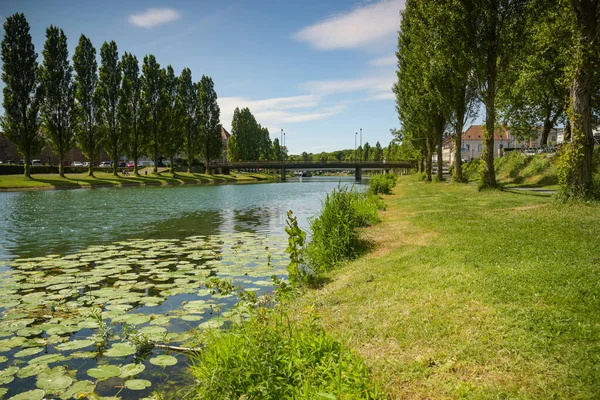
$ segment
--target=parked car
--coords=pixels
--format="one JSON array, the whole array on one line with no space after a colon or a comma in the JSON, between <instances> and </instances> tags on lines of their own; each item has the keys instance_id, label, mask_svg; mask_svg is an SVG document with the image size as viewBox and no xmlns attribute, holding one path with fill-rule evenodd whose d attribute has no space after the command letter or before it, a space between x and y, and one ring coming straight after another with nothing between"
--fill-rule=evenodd
<instances>
[{"instance_id":1,"label":"parked car","mask_svg":"<svg viewBox=\"0 0 600 400\"><path fill-rule=\"evenodd\" d=\"M127 164L128 169L129 168L133 168L135 167L135 163L133 161L129 161Z\"/></svg>"},{"instance_id":2,"label":"parked car","mask_svg":"<svg viewBox=\"0 0 600 400\"><path fill-rule=\"evenodd\" d=\"M118 168L124 168L128 165L124 162L119 162L117 165Z\"/></svg>"},{"instance_id":3,"label":"parked car","mask_svg":"<svg viewBox=\"0 0 600 400\"><path fill-rule=\"evenodd\" d=\"M42 164L41 160L32 160L31 163L32 166L43 166L43 162Z\"/></svg>"},{"instance_id":4,"label":"parked car","mask_svg":"<svg viewBox=\"0 0 600 400\"><path fill-rule=\"evenodd\" d=\"M71 166L76 167L83 167L83 163L78 161L73 161L71 164Z\"/></svg>"},{"instance_id":5,"label":"parked car","mask_svg":"<svg viewBox=\"0 0 600 400\"><path fill-rule=\"evenodd\" d=\"M524 149L522 153L527 156L534 156L536 154L536 150L534 149Z\"/></svg>"},{"instance_id":6,"label":"parked car","mask_svg":"<svg viewBox=\"0 0 600 400\"><path fill-rule=\"evenodd\" d=\"M102 161L99 165L99 167L104 168L108 168L112 166L112 161Z\"/></svg>"},{"instance_id":7,"label":"parked car","mask_svg":"<svg viewBox=\"0 0 600 400\"><path fill-rule=\"evenodd\" d=\"M89 167L90 163L88 162L83 162L82 165L84 167Z\"/></svg>"}]
</instances>

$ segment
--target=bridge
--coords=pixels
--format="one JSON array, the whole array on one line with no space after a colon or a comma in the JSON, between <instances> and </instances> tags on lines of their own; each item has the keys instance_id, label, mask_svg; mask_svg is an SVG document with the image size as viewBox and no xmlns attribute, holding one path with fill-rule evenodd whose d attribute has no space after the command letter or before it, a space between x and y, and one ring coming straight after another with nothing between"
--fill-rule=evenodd
<instances>
[{"instance_id":1,"label":"bridge","mask_svg":"<svg viewBox=\"0 0 600 400\"><path fill-rule=\"evenodd\" d=\"M287 170L306 170L310 169L315 170L328 169L347 170L355 169L355 180L360 181L362 177L362 169L368 169L383 170L387 172L392 169L411 169L415 167L414 163L405 161L320 161L299 161L282 160L278 161L250 161L228 162L217 161L209 163L209 171L228 175L232 169L242 170L255 169L275 169L280 170L281 176L281 180L285 182Z\"/></svg>"}]
</instances>

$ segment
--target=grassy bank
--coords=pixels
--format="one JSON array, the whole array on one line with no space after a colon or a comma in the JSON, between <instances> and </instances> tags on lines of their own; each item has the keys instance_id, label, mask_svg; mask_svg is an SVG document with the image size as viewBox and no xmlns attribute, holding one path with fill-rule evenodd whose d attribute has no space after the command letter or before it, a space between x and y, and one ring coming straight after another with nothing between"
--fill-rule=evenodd
<instances>
[{"instance_id":1,"label":"grassy bank","mask_svg":"<svg viewBox=\"0 0 600 400\"><path fill-rule=\"evenodd\" d=\"M392 398L598 398L600 394L600 263L600 207L586 205L556 206L551 199L503 192L478 192L472 185L425 184L412 177L401 177L392 196L387 196L388 210L383 212L383 222L364 231L376 245L373 252L331 273L331 283L319 290L308 292L293 308L315 307L327 332L362 355L379 387Z\"/></svg>"},{"instance_id":2,"label":"grassy bank","mask_svg":"<svg viewBox=\"0 0 600 400\"><path fill-rule=\"evenodd\" d=\"M112 173L96 171L94 177L89 177L86 173L80 174L67 174L62 178L56 174L40 174L32 175L32 179L28 179L21 175L0 175L0 191L7 190L14 190L72 188L110 187L129 186L194 184L213 183L238 183L279 179L276 175L257 173L243 173L227 175L213 175L193 173L178 173L176 178L166 171L158 175L151 174L151 170L141 170L141 176L125 175L120 174L116 178Z\"/></svg>"}]
</instances>

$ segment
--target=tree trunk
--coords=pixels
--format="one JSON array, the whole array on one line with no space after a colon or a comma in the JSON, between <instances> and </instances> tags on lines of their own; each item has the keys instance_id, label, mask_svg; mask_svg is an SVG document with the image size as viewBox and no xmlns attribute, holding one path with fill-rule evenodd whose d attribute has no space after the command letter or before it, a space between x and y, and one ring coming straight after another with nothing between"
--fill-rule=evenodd
<instances>
[{"instance_id":1,"label":"tree trunk","mask_svg":"<svg viewBox=\"0 0 600 400\"><path fill-rule=\"evenodd\" d=\"M443 181L443 148L442 150L443 144L443 136L445 124L445 119L441 116L437 116L436 127L437 151L437 177L439 181Z\"/></svg>"},{"instance_id":2,"label":"tree trunk","mask_svg":"<svg viewBox=\"0 0 600 400\"><path fill-rule=\"evenodd\" d=\"M64 156L62 154L60 155L59 156L59 164L58 168L59 170L59 176L62 178L64 178L64 174L63 159Z\"/></svg>"},{"instance_id":3,"label":"tree trunk","mask_svg":"<svg viewBox=\"0 0 600 400\"><path fill-rule=\"evenodd\" d=\"M27 154L25 156L24 175L26 178L30 179L31 177L30 166L31 158L32 157Z\"/></svg>"},{"instance_id":4,"label":"tree trunk","mask_svg":"<svg viewBox=\"0 0 600 400\"><path fill-rule=\"evenodd\" d=\"M426 141L426 180L429 182L433 181L432 180L432 164L433 146L434 148L433 141L429 137Z\"/></svg>"},{"instance_id":5,"label":"tree trunk","mask_svg":"<svg viewBox=\"0 0 600 400\"><path fill-rule=\"evenodd\" d=\"M462 163L462 128L459 129L457 125L457 132L455 132L454 141L454 167L453 176L455 181L459 182L463 182Z\"/></svg>"},{"instance_id":6,"label":"tree trunk","mask_svg":"<svg viewBox=\"0 0 600 400\"><path fill-rule=\"evenodd\" d=\"M544 123L541 137L540 146L544 147L547 146L549 134L551 130L553 127L552 121L550 120L549 116L547 116L544 121Z\"/></svg>"},{"instance_id":7,"label":"tree trunk","mask_svg":"<svg viewBox=\"0 0 600 400\"><path fill-rule=\"evenodd\" d=\"M570 150L573 154L571 166L572 170L571 179L564 183L571 193L578 193L586 197L593 193L593 152L594 142L592 128L592 96L594 88L593 82L594 78L594 62L596 57L597 31L598 22L596 18L598 7L598 1L581 0L576 3L578 45L579 49L576 56L580 58L571 87L572 133L572 137Z\"/></svg>"},{"instance_id":8,"label":"tree trunk","mask_svg":"<svg viewBox=\"0 0 600 400\"><path fill-rule=\"evenodd\" d=\"M138 168L138 160L139 158L136 153L133 158L134 164L134 172L133 170L134 176L140 176Z\"/></svg>"},{"instance_id":9,"label":"tree trunk","mask_svg":"<svg viewBox=\"0 0 600 400\"><path fill-rule=\"evenodd\" d=\"M419 166L419 171L420 173L424 173L425 171L425 165L424 167L425 159L425 158L422 154L421 156Z\"/></svg>"},{"instance_id":10,"label":"tree trunk","mask_svg":"<svg viewBox=\"0 0 600 400\"><path fill-rule=\"evenodd\" d=\"M484 173L482 179L482 187L497 187L494 165L494 136L496 117L495 105L498 62L497 35L497 12L498 5L494 0L490 6L491 19L489 29L485 38L487 50L486 77L487 89L485 93L486 121L486 128L484 134L485 143L483 155L484 165Z\"/></svg>"},{"instance_id":11,"label":"tree trunk","mask_svg":"<svg viewBox=\"0 0 600 400\"><path fill-rule=\"evenodd\" d=\"M175 174L175 168L174 159L174 155L171 155L170 158L170 172L173 174Z\"/></svg>"}]
</instances>

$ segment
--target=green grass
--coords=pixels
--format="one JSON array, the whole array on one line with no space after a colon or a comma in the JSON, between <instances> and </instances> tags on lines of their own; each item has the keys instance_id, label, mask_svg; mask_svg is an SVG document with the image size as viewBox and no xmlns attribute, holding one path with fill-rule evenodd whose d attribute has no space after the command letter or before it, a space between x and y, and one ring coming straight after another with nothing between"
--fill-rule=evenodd
<instances>
[{"instance_id":1,"label":"green grass","mask_svg":"<svg viewBox=\"0 0 600 400\"><path fill-rule=\"evenodd\" d=\"M275 175L252 173L243 173L227 175L213 175L193 173L177 173L177 179L165 169L158 175L152 174L151 169L141 170L139 176L120 174L116 177L108 172L94 171L95 177L90 177L85 174L67 174L62 178L56 174L38 174L32 175L32 179L27 179L22 175L0 175L0 190L71 188L83 188L113 186L148 185L170 185L187 184L208 183L247 182L277 179Z\"/></svg>"},{"instance_id":2,"label":"green grass","mask_svg":"<svg viewBox=\"0 0 600 400\"><path fill-rule=\"evenodd\" d=\"M400 177L394 195L387 197L388 209L383 214L383 222L363 231L376 245L374 252L330 273L332 281L321 290L310 292L294 306L312 304L322 316L322 324L331 335L360 353L372 370L374 379L391 398L554 399L590 399L600 396L600 206L580 204L559 206L549 198L494 191L479 192L471 185L423 184L414 177Z\"/></svg>"}]
</instances>

